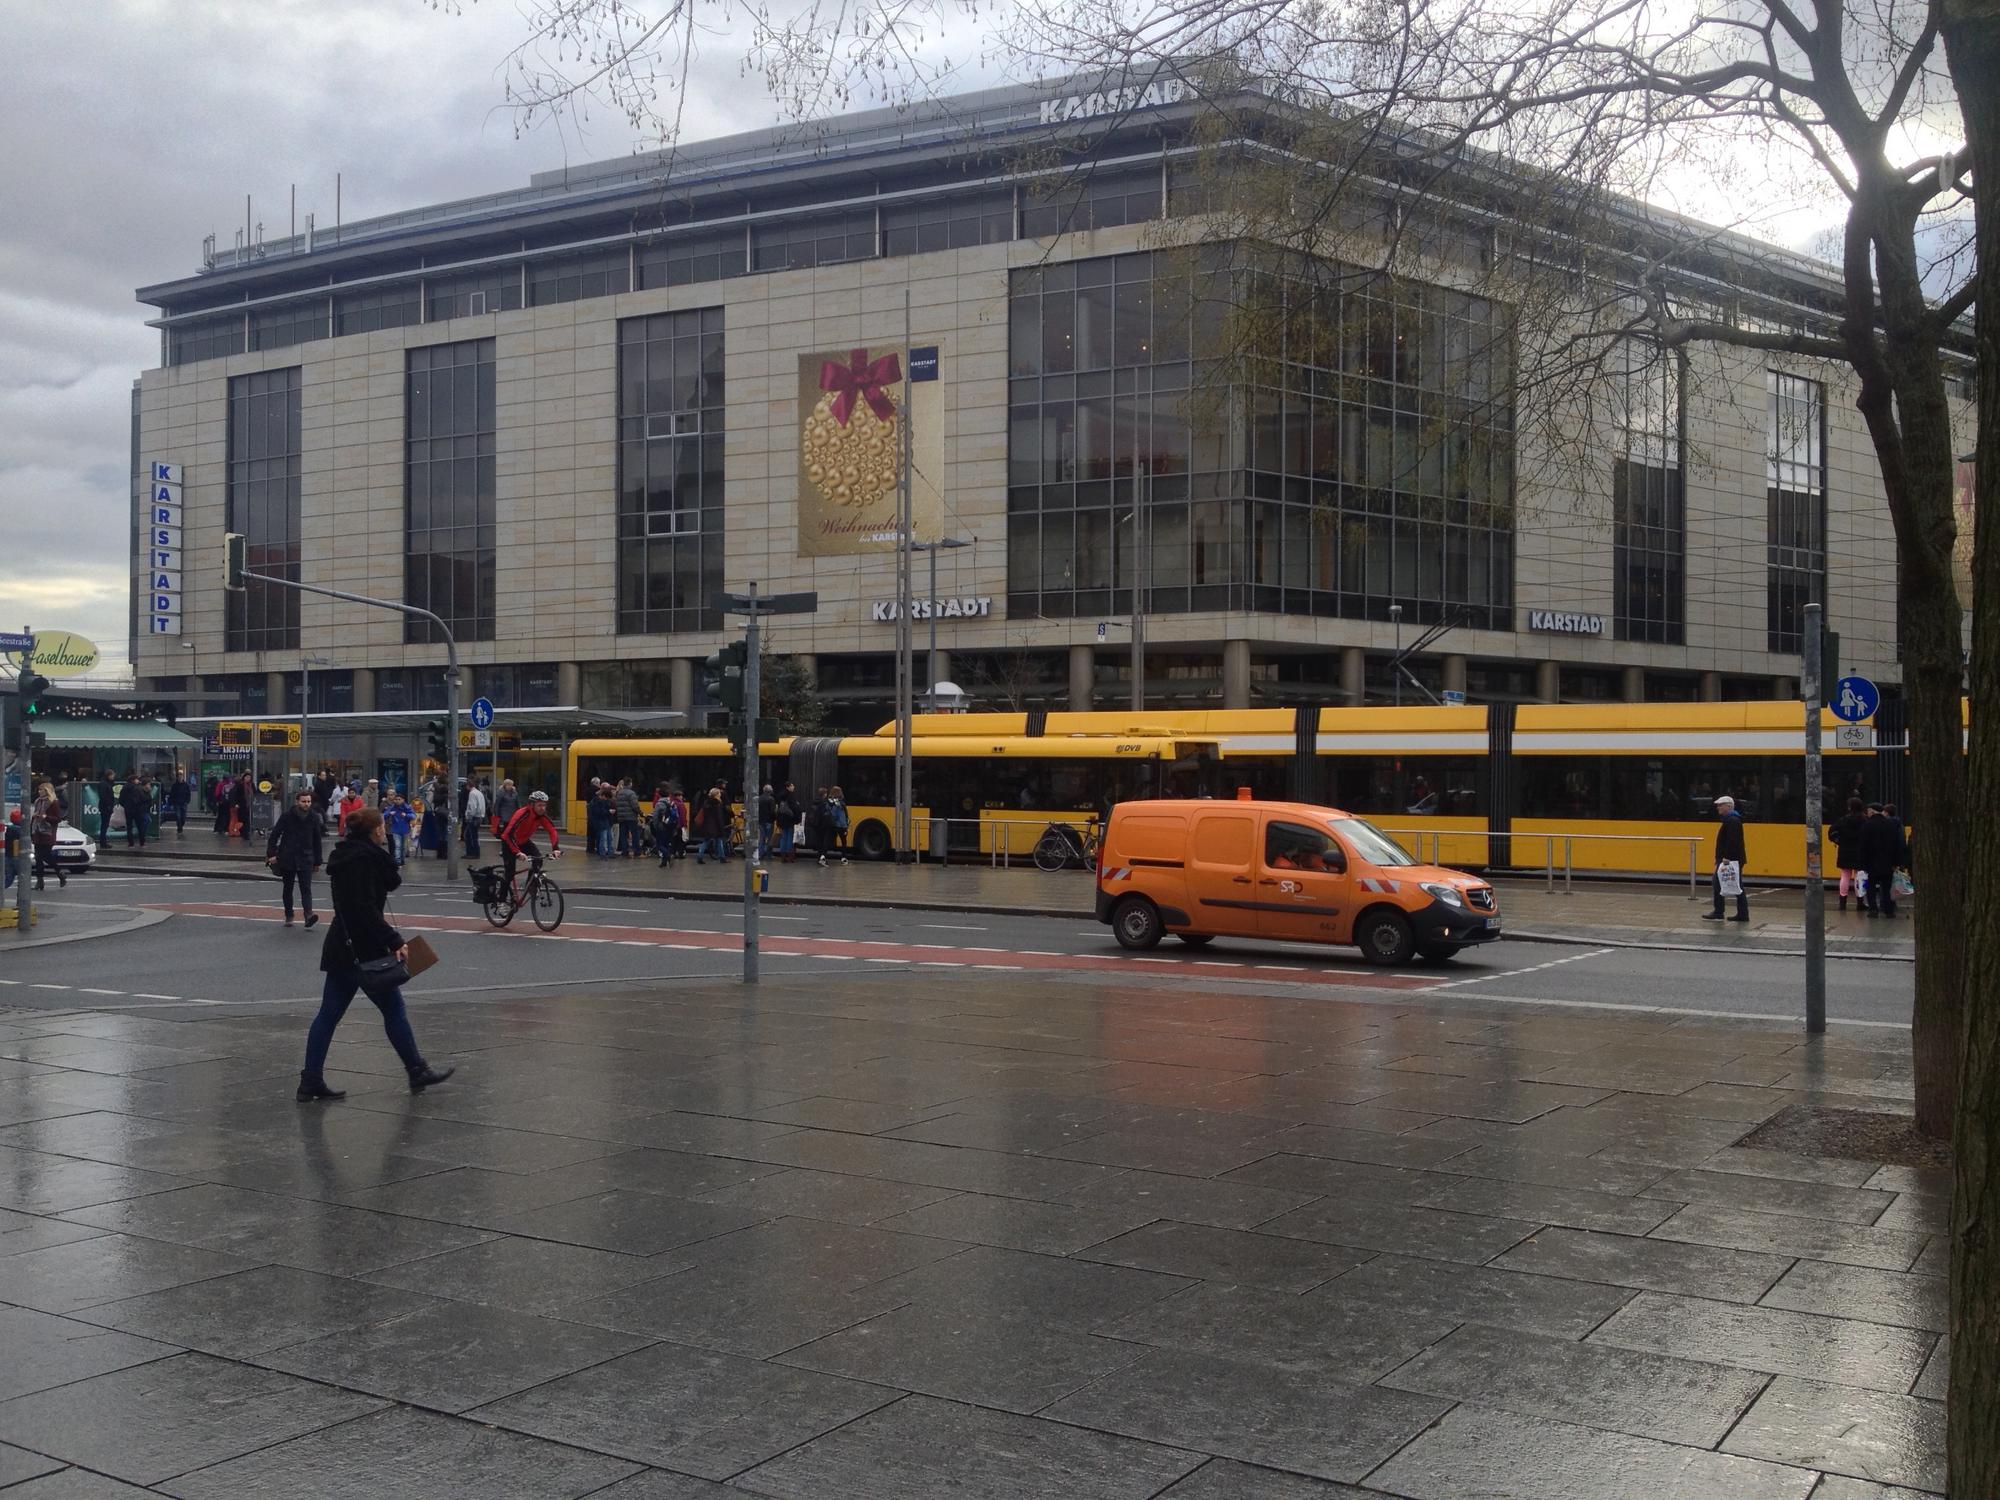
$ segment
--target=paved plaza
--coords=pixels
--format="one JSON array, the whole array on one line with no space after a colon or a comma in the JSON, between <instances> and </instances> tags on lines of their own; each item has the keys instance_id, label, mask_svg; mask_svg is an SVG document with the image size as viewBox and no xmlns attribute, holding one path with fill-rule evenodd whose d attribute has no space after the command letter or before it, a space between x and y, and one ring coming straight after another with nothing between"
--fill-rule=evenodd
<instances>
[{"instance_id":1,"label":"paved plaza","mask_svg":"<svg viewBox=\"0 0 2000 1500\"><path fill-rule=\"evenodd\" d=\"M306 1010L297 1004L0 1011L0 1484L9 1500L88 1496L854 1497L1234 1500L1662 1495L1885 1500L1943 1488L1946 1177L1735 1146L1756 1124L1805 1099L1896 1111L1909 1098L1907 1041L1885 1030L1804 1042L1790 1027L1498 1007L1461 995L1225 995L1194 986L900 969L743 987L720 979L535 995L411 997L426 1053L460 1068L449 1084L412 1098L369 1015L351 1015L332 1057L345 1103L301 1108L291 1098Z\"/></svg>"}]
</instances>

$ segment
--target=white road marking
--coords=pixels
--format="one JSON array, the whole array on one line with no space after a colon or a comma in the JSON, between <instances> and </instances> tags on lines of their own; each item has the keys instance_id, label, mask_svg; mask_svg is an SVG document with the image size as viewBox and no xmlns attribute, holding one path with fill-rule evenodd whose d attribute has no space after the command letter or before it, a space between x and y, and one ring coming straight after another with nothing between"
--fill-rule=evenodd
<instances>
[{"instance_id":1,"label":"white road marking","mask_svg":"<svg viewBox=\"0 0 2000 1500\"><path fill-rule=\"evenodd\" d=\"M1617 952L1619 950L1608 948L1599 948L1569 955L1525 968L1484 973L1437 984L1432 989L1447 989L1502 979L1508 979L1543 971L1567 964Z\"/></svg>"},{"instance_id":2,"label":"white road marking","mask_svg":"<svg viewBox=\"0 0 2000 1500\"><path fill-rule=\"evenodd\" d=\"M114 990L85 987L81 987L78 992L88 994L121 997L126 993Z\"/></svg>"},{"instance_id":3,"label":"white road marking","mask_svg":"<svg viewBox=\"0 0 2000 1500\"><path fill-rule=\"evenodd\" d=\"M28 987L45 990L69 990L71 986L53 983L32 983Z\"/></svg>"},{"instance_id":4,"label":"white road marking","mask_svg":"<svg viewBox=\"0 0 2000 1500\"><path fill-rule=\"evenodd\" d=\"M629 908L589 905L582 903L573 903L573 910L608 912L629 915L652 915L651 909L637 908Z\"/></svg>"},{"instance_id":5,"label":"white road marking","mask_svg":"<svg viewBox=\"0 0 2000 1500\"><path fill-rule=\"evenodd\" d=\"M926 923L917 925L928 930L985 931L989 930L986 926L955 924L940 924Z\"/></svg>"},{"instance_id":6,"label":"white road marking","mask_svg":"<svg viewBox=\"0 0 2000 1500\"><path fill-rule=\"evenodd\" d=\"M139 992L134 992L134 998L159 1001L180 1002L182 997L170 995ZM190 1000L185 1003L205 1004L212 1002L197 1000Z\"/></svg>"}]
</instances>

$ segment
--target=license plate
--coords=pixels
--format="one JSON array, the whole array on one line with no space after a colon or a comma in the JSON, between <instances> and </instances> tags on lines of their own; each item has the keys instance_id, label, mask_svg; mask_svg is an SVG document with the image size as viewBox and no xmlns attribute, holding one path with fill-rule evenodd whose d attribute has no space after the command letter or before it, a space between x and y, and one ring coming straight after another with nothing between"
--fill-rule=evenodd
<instances>
[{"instance_id":1,"label":"license plate","mask_svg":"<svg viewBox=\"0 0 2000 1500\"><path fill-rule=\"evenodd\" d=\"M1495 916L1486 918L1484 922L1485 929L1491 931L1497 931L1502 927L1501 918Z\"/></svg>"}]
</instances>

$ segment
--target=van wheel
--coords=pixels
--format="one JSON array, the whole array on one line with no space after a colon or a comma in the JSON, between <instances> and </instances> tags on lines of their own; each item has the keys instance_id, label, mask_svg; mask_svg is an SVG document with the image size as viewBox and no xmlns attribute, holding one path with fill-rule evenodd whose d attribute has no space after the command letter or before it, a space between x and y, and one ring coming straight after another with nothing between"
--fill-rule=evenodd
<instances>
[{"instance_id":1,"label":"van wheel","mask_svg":"<svg viewBox=\"0 0 2000 1500\"><path fill-rule=\"evenodd\" d=\"M1198 948L1204 947L1213 941L1213 934L1187 933L1175 934L1181 942L1189 947Z\"/></svg>"},{"instance_id":2,"label":"van wheel","mask_svg":"<svg viewBox=\"0 0 2000 1500\"><path fill-rule=\"evenodd\" d=\"M890 836L885 826L877 820L871 819L862 823L854 832L854 848L857 855L865 860L878 861L888 858L891 850Z\"/></svg>"},{"instance_id":3,"label":"van wheel","mask_svg":"<svg viewBox=\"0 0 2000 1500\"><path fill-rule=\"evenodd\" d=\"M1409 922L1399 913L1392 910L1380 909L1367 914L1356 927L1355 940L1367 962L1379 966L1399 966L1409 962L1415 951L1415 937Z\"/></svg>"},{"instance_id":4,"label":"van wheel","mask_svg":"<svg viewBox=\"0 0 2000 1500\"><path fill-rule=\"evenodd\" d=\"M1129 950L1145 950L1157 946L1164 928L1157 908L1143 896L1128 896L1119 901L1112 911L1112 925L1117 939L1121 946Z\"/></svg>"}]
</instances>

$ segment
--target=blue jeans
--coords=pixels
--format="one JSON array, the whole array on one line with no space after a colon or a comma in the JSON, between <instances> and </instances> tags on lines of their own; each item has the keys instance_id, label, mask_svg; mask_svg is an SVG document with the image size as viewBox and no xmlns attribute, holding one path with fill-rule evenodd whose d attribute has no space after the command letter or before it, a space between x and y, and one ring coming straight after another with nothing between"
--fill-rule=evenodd
<instances>
[{"instance_id":1,"label":"blue jeans","mask_svg":"<svg viewBox=\"0 0 2000 1500\"><path fill-rule=\"evenodd\" d=\"M389 846L395 863L400 866L405 862L408 836L400 833L390 833L389 838Z\"/></svg>"},{"instance_id":2,"label":"blue jeans","mask_svg":"<svg viewBox=\"0 0 2000 1500\"><path fill-rule=\"evenodd\" d=\"M479 822L468 818L464 825L464 842L465 852L468 858L476 859L480 856L479 837Z\"/></svg>"},{"instance_id":3,"label":"blue jeans","mask_svg":"<svg viewBox=\"0 0 2000 1500\"><path fill-rule=\"evenodd\" d=\"M725 841L717 836L701 840L698 859L712 859L725 864L727 858Z\"/></svg>"},{"instance_id":4,"label":"blue jeans","mask_svg":"<svg viewBox=\"0 0 2000 1500\"><path fill-rule=\"evenodd\" d=\"M602 858L613 857L613 828L607 825L598 829L592 836L592 852Z\"/></svg>"},{"instance_id":5,"label":"blue jeans","mask_svg":"<svg viewBox=\"0 0 2000 1500\"><path fill-rule=\"evenodd\" d=\"M796 834L794 825L786 824L780 826L778 830L778 853L782 856L788 856L793 853Z\"/></svg>"},{"instance_id":6,"label":"blue jeans","mask_svg":"<svg viewBox=\"0 0 2000 1500\"><path fill-rule=\"evenodd\" d=\"M641 843L639 825L635 822L621 821L618 825L617 851L620 855L640 853Z\"/></svg>"},{"instance_id":7,"label":"blue jeans","mask_svg":"<svg viewBox=\"0 0 2000 1500\"><path fill-rule=\"evenodd\" d=\"M760 821L758 838L755 852L758 862L763 862L768 856L773 843L774 823Z\"/></svg>"},{"instance_id":8,"label":"blue jeans","mask_svg":"<svg viewBox=\"0 0 2000 1500\"><path fill-rule=\"evenodd\" d=\"M304 1063L304 1073L313 1078L321 1077L334 1033L357 992L363 992L359 967L328 972L325 976L321 1006L310 1027ZM408 1072L420 1071L425 1065L410 1026L399 987L380 994L365 992L382 1014L386 1035Z\"/></svg>"}]
</instances>

